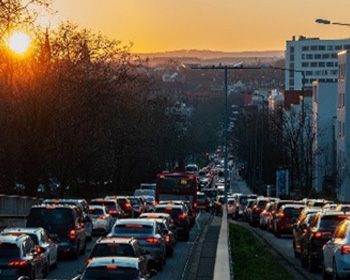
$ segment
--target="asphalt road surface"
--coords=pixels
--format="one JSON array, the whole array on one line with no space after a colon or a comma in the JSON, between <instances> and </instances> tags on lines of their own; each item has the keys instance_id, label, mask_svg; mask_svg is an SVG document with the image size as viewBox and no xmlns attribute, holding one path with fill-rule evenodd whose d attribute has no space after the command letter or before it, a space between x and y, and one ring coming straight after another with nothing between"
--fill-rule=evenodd
<instances>
[{"instance_id":1,"label":"asphalt road surface","mask_svg":"<svg viewBox=\"0 0 350 280\"><path fill-rule=\"evenodd\" d=\"M161 279L174 280L179 280L183 279L185 268L189 267L191 260L189 256L192 248L196 240L200 233L204 230L205 226L211 218L210 214L203 212L197 215L197 220L191 231L189 241L185 242L180 240L175 247L174 256L171 258L167 258L167 262L162 272L160 272L155 276L151 279L159 280ZM47 278L50 279L71 279L78 275L78 272L83 270L88 254L87 252L85 255L79 257L78 260L60 260L58 264L58 268L51 271ZM97 236L87 245L87 251L92 248L97 239Z\"/></svg>"}]
</instances>

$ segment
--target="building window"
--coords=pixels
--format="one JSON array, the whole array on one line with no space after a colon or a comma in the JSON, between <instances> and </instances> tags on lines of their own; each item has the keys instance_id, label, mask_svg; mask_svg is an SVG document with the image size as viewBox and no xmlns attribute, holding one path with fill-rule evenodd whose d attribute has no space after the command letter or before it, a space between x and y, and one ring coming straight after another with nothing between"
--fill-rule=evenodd
<instances>
[{"instance_id":1,"label":"building window","mask_svg":"<svg viewBox=\"0 0 350 280\"><path fill-rule=\"evenodd\" d=\"M305 74L306 76L310 76L314 73L311 71L306 71Z\"/></svg>"},{"instance_id":2,"label":"building window","mask_svg":"<svg viewBox=\"0 0 350 280\"><path fill-rule=\"evenodd\" d=\"M314 58L317 59L321 59L321 54L315 54Z\"/></svg>"},{"instance_id":3,"label":"building window","mask_svg":"<svg viewBox=\"0 0 350 280\"><path fill-rule=\"evenodd\" d=\"M293 47L295 46L291 46L290 49L290 53L294 53L295 48Z\"/></svg>"},{"instance_id":4,"label":"building window","mask_svg":"<svg viewBox=\"0 0 350 280\"><path fill-rule=\"evenodd\" d=\"M304 84L305 84L309 83L309 79L304 79Z\"/></svg>"},{"instance_id":5,"label":"building window","mask_svg":"<svg viewBox=\"0 0 350 280\"><path fill-rule=\"evenodd\" d=\"M335 48L335 50L342 50L342 45L336 45Z\"/></svg>"},{"instance_id":6,"label":"building window","mask_svg":"<svg viewBox=\"0 0 350 280\"><path fill-rule=\"evenodd\" d=\"M333 50L334 49L332 45L328 45L326 49L329 51Z\"/></svg>"},{"instance_id":7,"label":"building window","mask_svg":"<svg viewBox=\"0 0 350 280\"><path fill-rule=\"evenodd\" d=\"M312 46L309 48L313 51L316 51L317 50L317 46Z\"/></svg>"},{"instance_id":8,"label":"building window","mask_svg":"<svg viewBox=\"0 0 350 280\"><path fill-rule=\"evenodd\" d=\"M294 86L294 81L295 80L291 79L289 81L290 86Z\"/></svg>"},{"instance_id":9,"label":"building window","mask_svg":"<svg viewBox=\"0 0 350 280\"><path fill-rule=\"evenodd\" d=\"M332 58L337 58L338 56L338 54L336 53L332 54L331 55Z\"/></svg>"},{"instance_id":10,"label":"building window","mask_svg":"<svg viewBox=\"0 0 350 280\"><path fill-rule=\"evenodd\" d=\"M305 59L305 54L302 54L302 59Z\"/></svg>"},{"instance_id":11,"label":"building window","mask_svg":"<svg viewBox=\"0 0 350 280\"><path fill-rule=\"evenodd\" d=\"M319 62L318 65L320 67L325 67L325 62Z\"/></svg>"},{"instance_id":12,"label":"building window","mask_svg":"<svg viewBox=\"0 0 350 280\"><path fill-rule=\"evenodd\" d=\"M303 46L302 49L302 51L309 51L309 46Z\"/></svg>"},{"instance_id":13,"label":"building window","mask_svg":"<svg viewBox=\"0 0 350 280\"><path fill-rule=\"evenodd\" d=\"M294 54L291 54L290 57L290 61L294 61Z\"/></svg>"},{"instance_id":14,"label":"building window","mask_svg":"<svg viewBox=\"0 0 350 280\"><path fill-rule=\"evenodd\" d=\"M320 46L317 48L321 51L324 51L326 49L325 46Z\"/></svg>"},{"instance_id":15,"label":"building window","mask_svg":"<svg viewBox=\"0 0 350 280\"><path fill-rule=\"evenodd\" d=\"M290 63L289 67L290 69L294 69L294 63Z\"/></svg>"},{"instance_id":16,"label":"building window","mask_svg":"<svg viewBox=\"0 0 350 280\"><path fill-rule=\"evenodd\" d=\"M290 78L294 78L294 76L295 76L293 71L291 71L289 75L290 75Z\"/></svg>"},{"instance_id":17,"label":"building window","mask_svg":"<svg viewBox=\"0 0 350 280\"><path fill-rule=\"evenodd\" d=\"M303 62L302 65L302 67L308 67L309 65L309 63L307 62Z\"/></svg>"},{"instance_id":18,"label":"building window","mask_svg":"<svg viewBox=\"0 0 350 280\"><path fill-rule=\"evenodd\" d=\"M328 54L323 54L322 57L323 59L327 59L331 56Z\"/></svg>"},{"instance_id":19,"label":"building window","mask_svg":"<svg viewBox=\"0 0 350 280\"><path fill-rule=\"evenodd\" d=\"M332 62L327 62L326 66L327 64L327 67L334 67L334 63Z\"/></svg>"},{"instance_id":20,"label":"building window","mask_svg":"<svg viewBox=\"0 0 350 280\"><path fill-rule=\"evenodd\" d=\"M310 65L310 67L317 67L317 62L311 62Z\"/></svg>"},{"instance_id":21,"label":"building window","mask_svg":"<svg viewBox=\"0 0 350 280\"><path fill-rule=\"evenodd\" d=\"M313 59L313 55L311 54L307 54L306 57L306 59Z\"/></svg>"},{"instance_id":22,"label":"building window","mask_svg":"<svg viewBox=\"0 0 350 280\"><path fill-rule=\"evenodd\" d=\"M344 45L344 49L347 50L349 50L350 49L350 45Z\"/></svg>"}]
</instances>

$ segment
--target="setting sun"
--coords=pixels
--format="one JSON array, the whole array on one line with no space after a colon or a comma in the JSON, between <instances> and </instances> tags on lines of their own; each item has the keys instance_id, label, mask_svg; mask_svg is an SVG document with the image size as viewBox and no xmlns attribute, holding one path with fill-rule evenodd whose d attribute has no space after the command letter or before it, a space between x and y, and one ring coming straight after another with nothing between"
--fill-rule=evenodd
<instances>
[{"instance_id":1,"label":"setting sun","mask_svg":"<svg viewBox=\"0 0 350 280\"><path fill-rule=\"evenodd\" d=\"M24 54L28 49L31 43L31 39L29 35L26 33L21 31L17 31L13 33L12 33L9 39L8 44L9 48L14 52L18 54Z\"/></svg>"}]
</instances>

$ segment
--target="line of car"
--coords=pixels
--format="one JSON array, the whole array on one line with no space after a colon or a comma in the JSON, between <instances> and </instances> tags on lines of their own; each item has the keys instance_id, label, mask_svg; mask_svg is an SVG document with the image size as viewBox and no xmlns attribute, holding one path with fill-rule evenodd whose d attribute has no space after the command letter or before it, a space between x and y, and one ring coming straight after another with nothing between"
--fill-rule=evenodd
<instances>
[{"instance_id":1,"label":"line of car","mask_svg":"<svg viewBox=\"0 0 350 280\"><path fill-rule=\"evenodd\" d=\"M194 223L191 219L190 210L185 202L179 201L164 201L155 206L154 200L143 197L135 197L110 196L102 199L93 199L89 204L83 199L44 200L41 205L33 205L27 218L26 228L5 228L0 234L0 279L35 279L47 277L50 269L57 267L59 258L67 258L76 259L87 252L87 243L91 240L93 235L102 235L95 244L91 252L85 270L74 279L93 279L109 277L113 278L118 276L122 279L148 279L157 272L162 270L167 258L173 256L178 239L188 240L191 227Z\"/></svg>"},{"instance_id":2,"label":"line of car","mask_svg":"<svg viewBox=\"0 0 350 280\"><path fill-rule=\"evenodd\" d=\"M349 279L350 275L350 205L338 204L321 199L304 199L300 201L290 200L283 200L275 198L263 197L258 197L255 199L247 199L241 215L236 215L240 202L239 197L246 195L236 194L232 199L236 207L231 207L229 213L234 220L240 218L252 226L259 227L272 233L278 238L283 234L292 235L293 249L295 258L300 258L301 266L312 272L316 272L321 271L323 279Z\"/></svg>"}]
</instances>

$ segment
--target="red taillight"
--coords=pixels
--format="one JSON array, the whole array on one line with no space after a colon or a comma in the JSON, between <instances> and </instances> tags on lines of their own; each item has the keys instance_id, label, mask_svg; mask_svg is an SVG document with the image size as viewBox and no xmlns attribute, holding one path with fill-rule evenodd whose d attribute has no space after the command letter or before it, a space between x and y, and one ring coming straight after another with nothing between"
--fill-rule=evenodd
<instances>
[{"instance_id":1,"label":"red taillight","mask_svg":"<svg viewBox=\"0 0 350 280\"><path fill-rule=\"evenodd\" d=\"M186 220L187 218L187 214L180 214L179 213L178 218L182 220Z\"/></svg>"},{"instance_id":2,"label":"red taillight","mask_svg":"<svg viewBox=\"0 0 350 280\"><path fill-rule=\"evenodd\" d=\"M155 244L160 243L160 239L159 238L149 237L151 238L147 238L146 241L151 244Z\"/></svg>"},{"instance_id":3,"label":"red taillight","mask_svg":"<svg viewBox=\"0 0 350 280\"><path fill-rule=\"evenodd\" d=\"M115 210L109 210L108 213L111 214L117 214L117 211Z\"/></svg>"},{"instance_id":4,"label":"red taillight","mask_svg":"<svg viewBox=\"0 0 350 280\"><path fill-rule=\"evenodd\" d=\"M314 234L314 238L319 239L323 238L324 239L329 239L331 237L332 233L330 232L317 232Z\"/></svg>"},{"instance_id":5,"label":"red taillight","mask_svg":"<svg viewBox=\"0 0 350 280\"><path fill-rule=\"evenodd\" d=\"M236 206L237 207L239 207L239 203L237 201Z\"/></svg>"},{"instance_id":6,"label":"red taillight","mask_svg":"<svg viewBox=\"0 0 350 280\"><path fill-rule=\"evenodd\" d=\"M131 210L132 208L131 204L128 202L127 201L124 205L125 209L127 210Z\"/></svg>"},{"instance_id":7,"label":"red taillight","mask_svg":"<svg viewBox=\"0 0 350 280\"><path fill-rule=\"evenodd\" d=\"M88 258L86 261L86 265L88 265L92 260L92 258Z\"/></svg>"},{"instance_id":8,"label":"red taillight","mask_svg":"<svg viewBox=\"0 0 350 280\"><path fill-rule=\"evenodd\" d=\"M171 240L169 235L166 235L165 238L166 243L170 243L170 239Z\"/></svg>"},{"instance_id":9,"label":"red taillight","mask_svg":"<svg viewBox=\"0 0 350 280\"><path fill-rule=\"evenodd\" d=\"M107 219L107 217L102 215L98 217L98 219L105 220Z\"/></svg>"},{"instance_id":10,"label":"red taillight","mask_svg":"<svg viewBox=\"0 0 350 280\"><path fill-rule=\"evenodd\" d=\"M197 202L193 202L195 203L193 205L195 209L197 206Z\"/></svg>"},{"instance_id":11,"label":"red taillight","mask_svg":"<svg viewBox=\"0 0 350 280\"><path fill-rule=\"evenodd\" d=\"M154 205L152 206L156 206L156 202L154 200L152 204Z\"/></svg>"},{"instance_id":12,"label":"red taillight","mask_svg":"<svg viewBox=\"0 0 350 280\"><path fill-rule=\"evenodd\" d=\"M254 212L258 212L262 210L261 208L257 207L256 206L253 210Z\"/></svg>"},{"instance_id":13,"label":"red taillight","mask_svg":"<svg viewBox=\"0 0 350 280\"><path fill-rule=\"evenodd\" d=\"M341 254L344 255L350 255L350 245L343 245L341 248Z\"/></svg>"},{"instance_id":14,"label":"red taillight","mask_svg":"<svg viewBox=\"0 0 350 280\"><path fill-rule=\"evenodd\" d=\"M70 239L74 240L76 237L76 231L74 230L70 230L69 235L69 239Z\"/></svg>"},{"instance_id":15,"label":"red taillight","mask_svg":"<svg viewBox=\"0 0 350 280\"><path fill-rule=\"evenodd\" d=\"M29 265L27 264L29 263L25 260L20 260L16 261L12 261L8 263L8 266L13 267L21 267Z\"/></svg>"}]
</instances>

